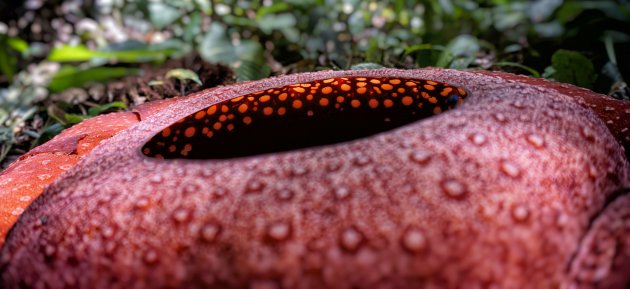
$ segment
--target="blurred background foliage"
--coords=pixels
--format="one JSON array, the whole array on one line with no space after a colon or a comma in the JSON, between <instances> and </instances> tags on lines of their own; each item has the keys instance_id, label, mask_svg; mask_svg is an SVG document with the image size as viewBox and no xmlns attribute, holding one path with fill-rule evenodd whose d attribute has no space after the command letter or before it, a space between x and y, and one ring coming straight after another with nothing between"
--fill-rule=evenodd
<instances>
[{"instance_id":1,"label":"blurred background foliage","mask_svg":"<svg viewBox=\"0 0 630 289\"><path fill-rule=\"evenodd\" d=\"M115 109L124 109L150 100L181 95L221 84L262 78L272 75L326 69L368 69L382 67L414 68L432 66L460 69L479 69L502 70L571 83L620 98L630 98L630 94L625 80L630 76L630 4L629 0L592 1L570 0L492 0L478 1L460 0L392 1L370 0L290 0L286 1L202 0L17 0L0 1L0 160L18 155L82 119Z\"/></svg>"}]
</instances>

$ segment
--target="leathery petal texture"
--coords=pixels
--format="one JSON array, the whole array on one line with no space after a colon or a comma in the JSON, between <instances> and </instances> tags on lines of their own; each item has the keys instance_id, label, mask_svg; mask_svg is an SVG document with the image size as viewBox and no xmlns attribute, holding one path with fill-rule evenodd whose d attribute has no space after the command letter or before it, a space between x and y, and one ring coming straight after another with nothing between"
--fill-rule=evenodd
<instances>
[{"instance_id":1,"label":"leathery petal texture","mask_svg":"<svg viewBox=\"0 0 630 289\"><path fill-rule=\"evenodd\" d=\"M0 279L3 288L627 288L630 281L630 199L630 166L624 151L629 105L601 97L594 110L590 98L598 95L577 89L569 93L550 82L506 75L434 69L412 70L332 71L284 76L234 85L200 93L170 105L145 120L104 141L53 183L27 208L7 237L0 256ZM465 88L469 95L460 107L394 129L341 143L223 159L159 158L141 151L152 139L181 119L228 99L292 84L348 77L379 77L429 80Z\"/></svg>"}]
</instances>

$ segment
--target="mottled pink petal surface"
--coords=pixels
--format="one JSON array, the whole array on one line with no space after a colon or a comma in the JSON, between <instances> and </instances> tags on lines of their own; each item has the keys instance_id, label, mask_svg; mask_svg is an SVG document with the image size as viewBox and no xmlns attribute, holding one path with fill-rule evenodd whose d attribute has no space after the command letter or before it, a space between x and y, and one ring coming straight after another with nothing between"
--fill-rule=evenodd
<instances>
[{"instance_id":1,"label":"mottled pink petal surface","mask_svg":"<svg viewBox=\"0 0 630 289\"><path fill-rule=\"evenodd\" d=\"M170 105L142 122L104 141L53 184L25 211L8 237L0 255L0 279L4 288L489 288L628 288L628 243L630 167L623 148L622 127L606 125L607 119L589 107L593 100L611 104L620 124L627 105L592 93L564 93L563 85L500 74L433 69L413 70L384 69L367 71L330 71L283 76L201 92ZM221 160L161 160L145 156L140 149L149 139L179 119L225 99L285 85L346 76L430 79L466 88L471 94L459 108L383 133L348 142L284 152Z\"/></svg>"}]
</instances>

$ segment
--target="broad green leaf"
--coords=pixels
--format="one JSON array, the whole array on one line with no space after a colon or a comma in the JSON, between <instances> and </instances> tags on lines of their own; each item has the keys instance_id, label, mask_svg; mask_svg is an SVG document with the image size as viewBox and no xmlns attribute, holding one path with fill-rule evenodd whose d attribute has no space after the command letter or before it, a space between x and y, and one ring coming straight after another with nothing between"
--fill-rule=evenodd
<instances>
[{"instance_id":1,"label":"broad green leaf","mask_svg":"<svg viewBox=\"0 0 630 289\"><path fill-rule=\"evenodd\" d=\"M278 2L268 6L264 6L257 10L256 16L257 20L259 20L265 16L269 14L273 14L289 10L290 6L285 2Z\"/></svg>"},{"instance_id":2,"label":"broad green leaf","mask_svg":"<svg viewBox=\"0 0 630 289\"><path fill-rule=\"evenodd\" d=\"M60 62L79 62L88 61L99 58L116 61L124 63L131 63L157 61L165 60L171 54L176 50L172 49L153 50L147 49L122 50L102 51L94 51L82 45L73 46L67 45L53 48L48 57L48 60Z\"/></svg>"},{"instance_id":3,"label":"broad green leaf","mask_svg":"<svg viewBox=\"0 0 630 289\"><path fill-rule=\"evenodd\" d=\"M212 24L199 47L199 52L202 58L207 61L229 65L235 70L238 81L258 79L268 76L270 73L270 68L265 64L264 51L261 45L257 41L251 40L241 40L237 45L233 45L228 39L224 27L218 24Z\"/></svg>"},{"instance_id":4,"label":"broad green leaf","mask_svg":"<svg viewBox=\"0 0 630 289\"><path fill-rule=\"evenodd\" d=\"M70 66L63 66L55 75L49 84L48 88L53 92L59 92L72 87L80 87L91 82L100 82L131 75L137 75L140 73L140 69L135 69L119 67L99 67L84 69L80 69Z\"/></svg>"},{"instance_id":5,"label":"broad green leaf","mask_svg":"<svg viewBox=\"0 0 630 289\"><path fill-rule=\"evenodd\" d=\"M553 78L561 82L570 83L587 88L591 88L596 77L593 64L590 60L578 52L560 49L552 55L552 65L555 71Z\"/></svg>"},{"instance_id":6,"label":"broad green leaf","mask_svg":"<svg viewBox=\"0 0 630 289\"><path fill-rule=\"evenodd\" d=\"M202 86L202 82L199 77L194 71L188 69L176 68L178 69L173 69L169 70L166 74L166 78L174 78L178 79L183 82L184 81L190 80Z\"/></svg>"},{"instance_id":7,"label":"broad green leaf","mask_svg":"<svg viewBox=\"0 0 630 289\"><path fill-rule=\"evenodd\" d=\"M20 52L21 53L25 53L29 48L29 46L27 42L19 38L15 37L8 37L7 42L8 46L9 46L16 51Z\"/></svg>"},{"instance_id":8,"label":"broad green leaf","mask_svg":"<svg viewBox=\"0 0 630 289\"><path fill-rule=\"evenodd\" d=\"M11 81L16 71L16 65L17 61L14 56L11 55L6 46L0 44L0 72L1 74L6 76L9 81Z\"/></svg>"},{"instance_id":9,"label":"broad green leaf","mask_svg":"<svg viewBox=\"0 0 630 289\"><path fill-rule=\"evenodd\" d=\"M435 66L442 67L446 67L460 69L468 68L468 66L474 62L476 56L480 49L479 41L475 37L468 35L460 35L449 42L444 51L440 55Z\"/></svg>"},{"instance_id":10,"label":"broad green leaf","mask_svg":"<svg viewBox=\"0 0 630 289\"><path fill-rule=\"evenodd\" d=\"M82 45L75 46L63 45L65 46L56 47L52 49L48 57L48 60L53 61L65 62L72 61L87 61L92 58L99 57L106 57L104 53L93 51L86 47Z\"/></svg>"},{"instance_id":11,"label":"broad green leaf","mask_svg":"<svg viewBox=\"0 0 630 289\"><path fill-rule=\"evenodd\" d=\"M268 14L258 19L258 26L263 32L267 34L271 34L275 30L281 31L286 38L291 42L297 42L299 39L299 31L295 28L297 21L294 14L287 13L281 14Z\"/></svg>"},{"instance_id":12,"label":"broad green leaf","mask_svg":"<svg viewBox=\"0 0 630 289\"><path fill-rule=\"evenodd\" d=\"M149 10L151 23L158 29L162 29L172 23L176 20L181 17L179 10L167 4L160 2L150 2L148 8Z\"/></svg>"},{"instance_id":13,"label":"broad green leaf","mask_svg":"<svg viewBox=\"0 0 630 289\"><path fill-rule=\"evenodd\" d=\"M196 36L200 34L201 30L201 15L199 12L195 12L190 15L190 20L188 24L187 24L185 28L183 37L184 41L189 42L193 41L195 37Z\"/></svg>"},{"instance_id":14,"label":"broad green leaf","mask_svg":"<svg viewBox=\"0 0 630 289\"><path fill-rule=\"evenodd\" d=\"M248 61L242 61L235 67L235 71L237 79L237 81L255 80L267 77L271 73L271 69L267 64Z\"/></svg>"},{"instance_id":15,"label":"broad green leaf","mask_svg":"<svg viewBox=\"0 0 630 289\"><path fill-rule=\"evenodd\" d=\"M8 81L12 82L13 77L19 68L17 66L18 62L18 53L24 54L28 49L28 43L21 39L16 37L11 37L1 34L0 35L0 75L5 75Z\"/></svg>"},{"instance_id":16,"label":"broad green leaf","mask_svg":"<svg viewBox=\"0 0 630 289\"><path fill-rule=\"evenodd\" d=\"M209 62L228 64L238 60L237 56L234 50L232 43L228 40L225 29L222 25L215 23L210 25L208 30L200 44L198 51L203 59Z\"/></svg>"}]
</instances>

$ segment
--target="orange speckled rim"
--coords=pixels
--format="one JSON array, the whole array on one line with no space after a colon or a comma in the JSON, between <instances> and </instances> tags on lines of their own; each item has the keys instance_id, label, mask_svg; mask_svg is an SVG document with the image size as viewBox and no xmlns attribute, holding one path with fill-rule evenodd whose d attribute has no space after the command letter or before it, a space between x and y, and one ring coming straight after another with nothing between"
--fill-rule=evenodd
<instances>
[{"instance_id":1,"label":"orange speckled rim","mask_svg":"<svg viewBox=\"0 0 630 289\"><path fill-rule=\"evenodd\" d=\"M142 150L145 155L158 158L209 158L208 153L217 152L210 156L221 158L234 154L239 155L248 149L242 144L250 144L259 148L255 151L278 151L277 146L302 140L302 145L293 145L292 149L317 144L332 143L350 139L344 135L356 133L357 130L364 129L366 133L360 133L356 137L364 136L370 132L380 132L451 109L462 103L467 94L464 88L429 80L377 77L339 77L273 88L235 97L202 109L183 118L164 129L143 146ZM231 138L235 133L248 134L247 139L241 137L237 139ZM287 125L295 126L292 131L288 131ZM339 131L342 125L348 126L345 130ZM283 136L294 136L290 139L284 139ZM267 139L273 139L267 144L263 144ZM344 124L352 121L357 122L352 124ZM278 131L283 126L285 131ZM323 139L332 138L329 142ZM260 149L266 145L267 149Z\"/></svg>"}]
</instances>

